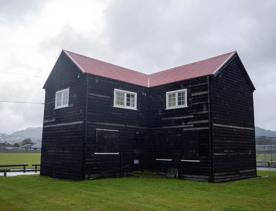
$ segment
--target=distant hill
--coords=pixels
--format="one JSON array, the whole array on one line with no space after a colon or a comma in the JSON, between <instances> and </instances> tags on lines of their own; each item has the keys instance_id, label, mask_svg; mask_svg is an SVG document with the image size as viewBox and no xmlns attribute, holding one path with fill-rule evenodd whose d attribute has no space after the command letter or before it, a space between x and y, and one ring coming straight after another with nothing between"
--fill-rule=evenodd
<instances>
[{"instance_id":1,"label":"distant hill","mask_svg":"<svg viewBox=\"0 0 276 211\"><path fill-rule=\"evenodd\" d=\"M255 135L258 136L272 137L276 137L276 131L268 130L261 128L257 126L256 125L255 131Z\"/></svg>"},{"instance_id":2,"label":"distant hill","mask_svg":"<svg viewBox=\"0 0 276 211\"><path fill-rule=\"evenodd\" d=\"M27 129L17 131L10 134L0 133L0 143L4 143L6 142L12 144L20 142L25 139L28 138L29 138L35 143L41 143L42 137L42 128L40 127L34 127L32 128L25 128Z\"/></svg>"}]
</instances>

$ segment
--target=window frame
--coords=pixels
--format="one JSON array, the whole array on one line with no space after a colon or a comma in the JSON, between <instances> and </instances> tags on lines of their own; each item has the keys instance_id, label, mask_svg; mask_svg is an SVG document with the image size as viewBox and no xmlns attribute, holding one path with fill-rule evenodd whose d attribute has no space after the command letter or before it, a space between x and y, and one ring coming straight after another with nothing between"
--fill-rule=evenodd
<instances>
[{"instance_id":1,"label":"window frame","mask_svg":"<svg viewBox=\"0 0 276 211\"><path fill-rule=\"evenodd\" d=\"M69 95L70 91L69 93L69 88L65 88L67 89L63 89L55 92L55 109L59 109L67 107L69 107L69 101L70 97ZM61 96L61 104L59 107L57 104L57 98L58 94L59 94L62 93ZM67 103L65 104L63 104L63 97L64 93L67 93L68 94Z\"/></svg>"},{"instance_id":2,"label":"window frame","mask_svg":"<svg viewBox=\"0 0 276 211\"><path fill-rule=\"evenodd\" d=\"M187 88L183 89L182 89L170 91L166 92L166 110L167 110L173 109L184 108L188 107L187 98ZM180 92L185 92L185 104L181 105L178 105L178 97L179 93L182 93ZM175 96L175 106L169 106L169 95L171 94L175 94L173 93L177 94Z\"/></svg>"},{"instance_id":3,"label":"window frame","mask_svg":"<svg viewBox=\"0 0 276 211\"><path fill-rule=\"evenodd\" d=\"M125 90L118 89L114 89L113 106L113 107L120 108L135 110L137 110L137 93L135 92L133 92ZM117 105L116 102L116 98L117 94L115 93L120 92L124 94L124 105ZM127 94L135 95L134 96L134 107L130 106L127 106Z\"/></svg>"}]
</instances>

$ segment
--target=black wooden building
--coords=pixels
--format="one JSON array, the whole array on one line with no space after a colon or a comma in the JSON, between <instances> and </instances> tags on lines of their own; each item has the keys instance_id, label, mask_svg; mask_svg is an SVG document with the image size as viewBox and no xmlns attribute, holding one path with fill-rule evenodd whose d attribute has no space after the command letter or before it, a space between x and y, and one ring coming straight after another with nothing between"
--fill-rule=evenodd
<instances>
[{"instance_id":1,"label":"black wooden building","mask_svg":"<svg viewBox=\"0 0 276 211\"><path fill-rule=\"evenodd\" d=\"M45 175L58 178L79 179L124 175L135 170L148 170L165 174L169 169L178 172L178 178L186 178L199 179L216 182L252 177L256 177L255 137L254 126L253 93L255 89L237 53L233 52L148 75L67 51L63 50L44 86L46 92L43 129L41 168L41 175Z\"/></svg>"}]
</instances>

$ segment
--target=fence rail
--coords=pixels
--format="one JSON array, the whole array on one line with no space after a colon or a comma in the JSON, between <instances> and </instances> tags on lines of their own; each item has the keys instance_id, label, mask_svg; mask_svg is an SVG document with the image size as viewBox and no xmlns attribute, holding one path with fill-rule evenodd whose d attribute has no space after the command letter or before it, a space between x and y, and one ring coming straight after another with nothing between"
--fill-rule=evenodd
<instances>
[{"instance_id":1,"label":"fence rail","mask_svg":"<svg viewBox=\"0 0 276 211\"><path fill-rule=\"evenodd\" d=\"M31 164L32 168L27 168L28 164L9 164L7 165L0 165L0 172L5 174L3 175L6 176L7 176L7 173L10 172L24 172L22 173L31 172L35 172L40 171L40 164Z\"/></svg>"}]
</instances>

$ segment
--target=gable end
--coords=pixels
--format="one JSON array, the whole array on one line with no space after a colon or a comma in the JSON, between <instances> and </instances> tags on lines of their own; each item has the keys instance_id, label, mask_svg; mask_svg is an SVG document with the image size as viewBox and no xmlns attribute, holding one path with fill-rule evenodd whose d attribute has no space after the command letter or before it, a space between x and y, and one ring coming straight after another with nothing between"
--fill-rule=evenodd
<instances>
[{"instance_id":1,"label":"gable end","mask_svg":"<svg viewBox=\"0 0 276 211\"><path fill-rule=\"evenodd\" d=\"M221 66L220 69L219 69L214 73L214 77L217 77L224 73L223 72L227 71L227 67L233 62L236 61L241 67L240 69L245 76L246 80L248 84L254 92L254 90L256 90L254 85L241 60L238 54L236 53L238 52L235 52L232 57Z\"/></svg>"},{"instance_id":2,"label":"gable end","mask_svg":"<svg viewBox=\"0 0 276 211\"><path fill-rule=\"evenodd\" d=\"M67 77L67 75L69 71L73 71L75 74L73 75L82 74L82 75L84 74L76 64L72 60L64 51L62 51L57 60L55 64L46 81L43 86L43 89L46 89L49 83L54 81L58 78L65 78L65 74ZM55 83L59 83L58 81ZM70 78L69 74L68 77Z\"/></svg>"}]
</instances>

